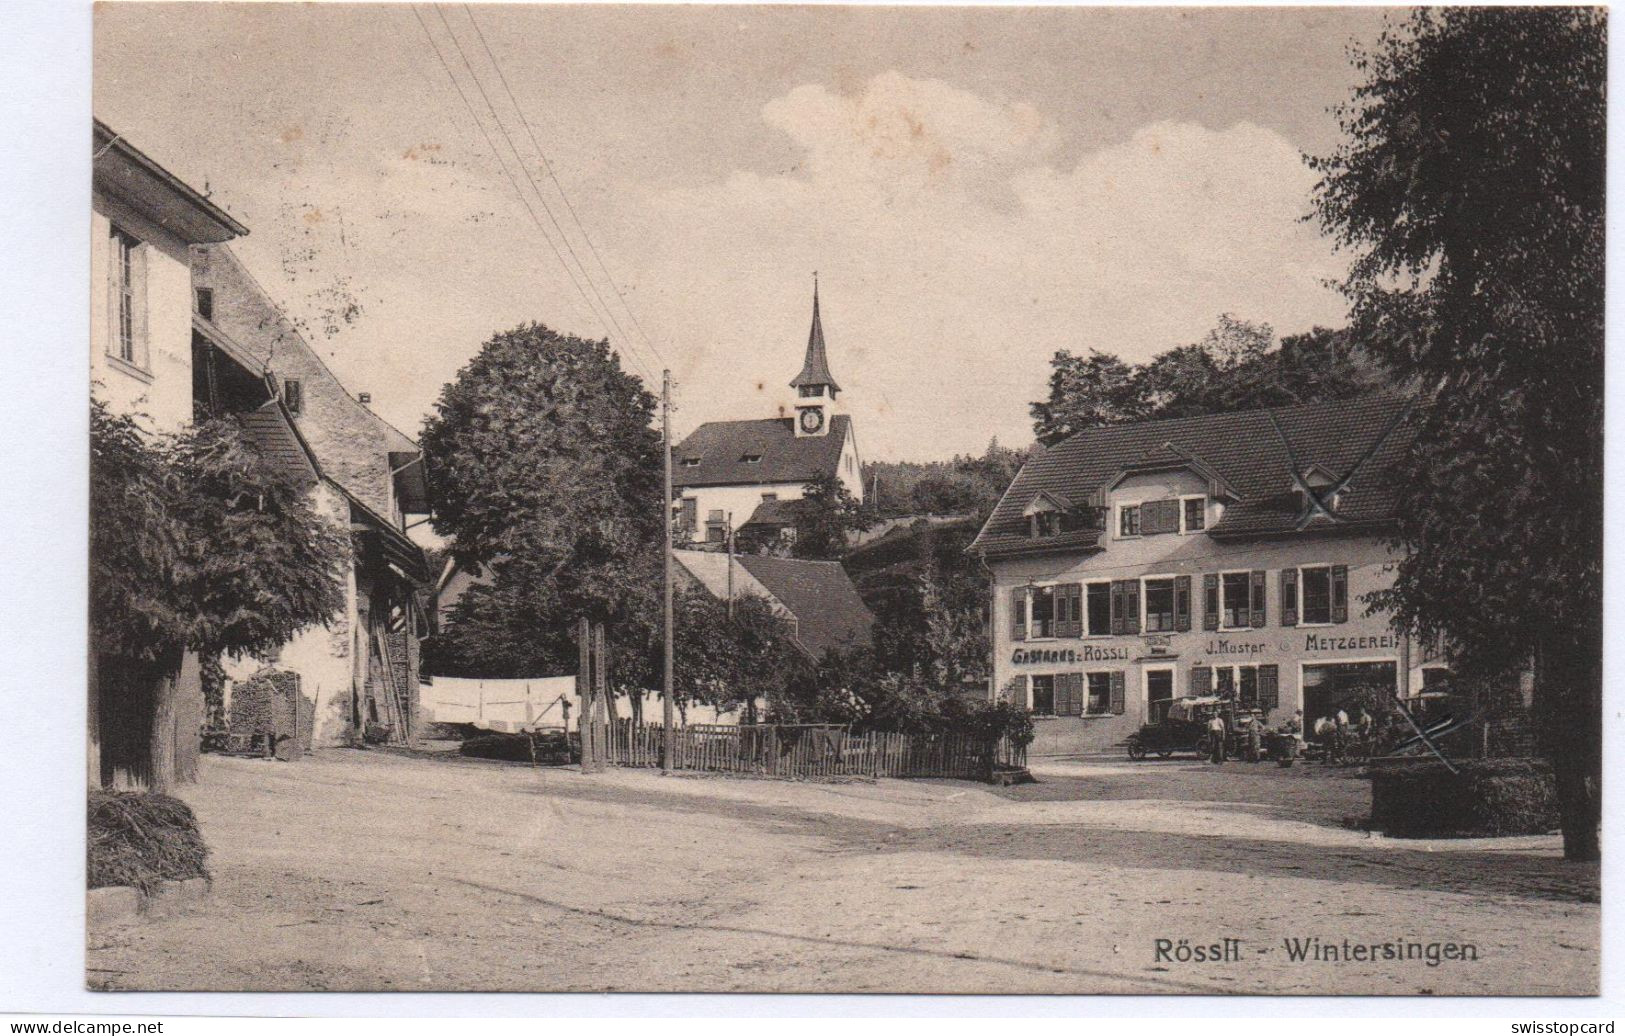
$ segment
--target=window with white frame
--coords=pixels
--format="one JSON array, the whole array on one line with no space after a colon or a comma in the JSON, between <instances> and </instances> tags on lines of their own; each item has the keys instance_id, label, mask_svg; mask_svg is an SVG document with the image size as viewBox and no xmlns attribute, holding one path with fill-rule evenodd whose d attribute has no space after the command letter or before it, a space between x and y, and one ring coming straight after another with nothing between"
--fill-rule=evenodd
<instances>
[{"instance_id":1,"label":"window with white frame","mask_svg":"<svg viewBox=\"0 0 1625 1036\"><path fill-rule=\"evenodd\" d=\"M1175 629L1175 581L1173 577L1144 579L1143 584L1144 618L1143 629L1146 633L1171 632Z\"/></svg>"},{"instance_id":2,"label":"window with white frame","mask_svg":"<svg viewBox=\"0 0 1625 1036\"><path fill-rule=\"evenodd\" d=\"M1300 624L1305 625L1331 624L1333 620L1332 566L1314 566L1299 568L1299 593L1301 605Z\"/></svg>"},{"instance_id":3,"label":"window with white frame","mask_svg":"<svg viewBox=\"0 0 1625 1036\"><path fill-rule=\"evenodd\" d=\"M1206 510L1207 500L1205 496L1189 496L1181 498L1181 534L1188 534L1204 530L1206 526Z\"/></svg>"},{"instance_id":4,"label":"window with white frame","mask_svg":"<svg viewBox=\"0 0 1625 1036\"><path fill-rule=\"evenodd\" d=\"M1140 536L1140 507L1137 503L1132 505L1120 505L1118 511L1119 524L1118 533L1119 538L1136 537Z\"/></svg>"},{"instance_id":5,"label":"window with white frame","mask_svg":"<svg viewBox=\"0 0 1625 1036\"><path fill-rule=\"evenodd\" d=\"M1252 576L1250 571L1222 573L1221 580L1220 624L1222 629L1240 629L1252 627Z\"/></svg>"},{"instance_id":6,"label":"window with white frame","mask_svg":"<svg viewBox=\"0 0 1625 1036\"><path fill-rule=\"evenodd\" d=\"M1084 636L1106 636L1111 634L1111 581L1088 582L1085 587Z\"/></svg>"},{"instance_id":7,"label":"window with white frame","mask_svg":"<svg viewBox=\"0 0 1625 1036\"><path fill-rule=\"evenodd\" d=\"M126 363L144 369L146 365L144 334L145 314L145 273L146 251L141 241L114 224L110 231L110 268L111 306L109 354Z\"/></svg>"}]
</instances>

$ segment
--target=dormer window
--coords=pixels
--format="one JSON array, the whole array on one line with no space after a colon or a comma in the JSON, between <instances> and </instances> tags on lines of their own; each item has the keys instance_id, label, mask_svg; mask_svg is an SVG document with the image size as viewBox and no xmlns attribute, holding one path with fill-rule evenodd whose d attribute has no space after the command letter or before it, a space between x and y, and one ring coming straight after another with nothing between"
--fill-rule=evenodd
<instances>
[{"instance_id":1,"label":"dormer window","mask_svg":"<svg viewBox=\"0 0 1625 1036\"><path fill-rule=\"evenodd\" d=\"M1023 513L1029 524L1029 535L1035 538L1056 536L1066 528L1065 518L1068 508L1065 501L1047 492L1041 492L1027 505Z\"/></svg>"},{"instance_id":2,"label":"dormer window","mask_svg":"<svg viewBox=\"0 0 1625 1036\"><path fill-rule=\"evenodd\" d=\"M1124 505L1119 508L1118 537L1123 538L1136 537L1140 535L1140 521L1141 517L1140 506L1136 505Z\"/></svg>"},{"instance_id":3,"label":"dormer window","mask_svg":"<svg viewBox=\"0 0 1625 1036\"><path fill-rule=\"evenodd\" d=\"M1182 498L1182 532L1187 534L1203 530L1206 526L1206 509L1207 501L1205 496L1195 496Z\"/></svg>"},{"instance_id":4,"label":"dormer window","mask_svg":"<svg viewBox=\"0 0 1625 1036\"><path fill-rule=\"evenodd\" d=\"M1312 503L1303 486L1307 486L1328 512L1336 513L1346 487L1336 492L1327 492L1335 485L1337 481L1331 473L1318 465L1313 465L1303 474L1301 483L1296 484L1294 494L1301 511L1313 511Z\"/></svg>"},{"instance_id":5,"label":"dormer window","mask_svg":"<svg viewBox=\"0 0 1625 1036\"><path fill-rule=\"evenodd\" d=\"M1031 519L1031 529L1033 537L1047 537L1057 535L1061 530L1060 514L1052 511L1045 511L1033 515Z\"/></svg>"},{"instance_id":6,"label":"dormer window","mask_svg":"<svg viewBox=\"0 0 1625 1036\"><path fill-rule=\"evenodd\" d=\"M741 461L748 464L756 464L761 462L762 458L762 454L758 453L746 453L741 456Z\"/></svg>"},{"instance_id":7,"label":"dormer window","mask_svg":"<svg viewBox=\"0 0 1625 1036\"><path fill-rule=\"evenodd\" d=\"M685 467L697 467L700 463L700 457L685 457L680 460L680 464Z\"/></svg>"}]
</instances>

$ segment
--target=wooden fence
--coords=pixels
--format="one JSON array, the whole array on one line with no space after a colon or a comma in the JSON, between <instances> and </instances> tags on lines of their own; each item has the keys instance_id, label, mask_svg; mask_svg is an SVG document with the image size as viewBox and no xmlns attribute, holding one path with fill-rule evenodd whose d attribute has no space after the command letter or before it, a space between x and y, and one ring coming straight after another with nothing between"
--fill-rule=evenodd
<instances>
[{"instance_id":1,"label":"wooden fence","mask_svg":"<svg viewBox=\"0 0 1625 1036\"><path fill-rule=\"evenodd\" d=\"M915 735L878 732L856 735L839 725L727 725L693 724L674 730L672 769L798 779L853 777L944 777L988 781L997 766L1026 766L1026 752L1004 741L995 744L960 734ZM609 724L606 761L616 766L660 766L665 734L664 727L622 720Z\"/></svg>"}]
</instances>

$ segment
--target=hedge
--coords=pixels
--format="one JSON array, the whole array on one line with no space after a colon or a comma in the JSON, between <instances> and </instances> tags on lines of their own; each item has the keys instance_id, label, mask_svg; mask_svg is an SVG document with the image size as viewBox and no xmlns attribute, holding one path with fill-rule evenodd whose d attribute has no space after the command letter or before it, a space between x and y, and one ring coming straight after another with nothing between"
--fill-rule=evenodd
<instances>
[{"instance_id":1,"label":"hedge","mask_svg":"<svg viewBox=\"0 0 1625 1036\"><path fill-rule=\"evenodd\" d=\"M1546 833L1560 826L1555 781L1548 761L1532 758L1481 759L1454 763L1458 772L1453 774L1438 760L1387 767L1373 767L1370 773L1372 788L1371 828L1399 837L1491 836Z\"/></svg>"}]
</instances>

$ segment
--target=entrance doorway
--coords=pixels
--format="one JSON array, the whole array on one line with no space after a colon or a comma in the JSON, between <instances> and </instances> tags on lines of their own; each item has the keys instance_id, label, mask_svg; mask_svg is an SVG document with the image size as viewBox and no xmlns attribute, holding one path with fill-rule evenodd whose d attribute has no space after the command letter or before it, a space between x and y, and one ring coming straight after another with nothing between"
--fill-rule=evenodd
<instances>
[{"instance_id":1,"label":"entrance doorway","mask_svg":"<svg viewBox=\"0 0 1625 1036\"><path fill-rule=\"evenodd\" d=\"M1317 718L1334 716L1339 707L1346 707L1355 702L1362 692L1375 691L1392 695L1397 692L1397 663L1391 660L1375 661L1303 664L1301 670L1305 727L1311 727ZM1355 710L1349 709L1352 718Z\"/></svg>"},{"instance_id":2,"label":"entrance doorway","mask_svg":"<svg viewBox=\"0 0 1625 1036\"><path fill-rule=\"evenodd\" d=\"M1144 669L1144 682L1147 705L1147 722L1160 723L1165 717L1173 698L1174 672L1173 668Z\"/></svg>"}]
</instances>

